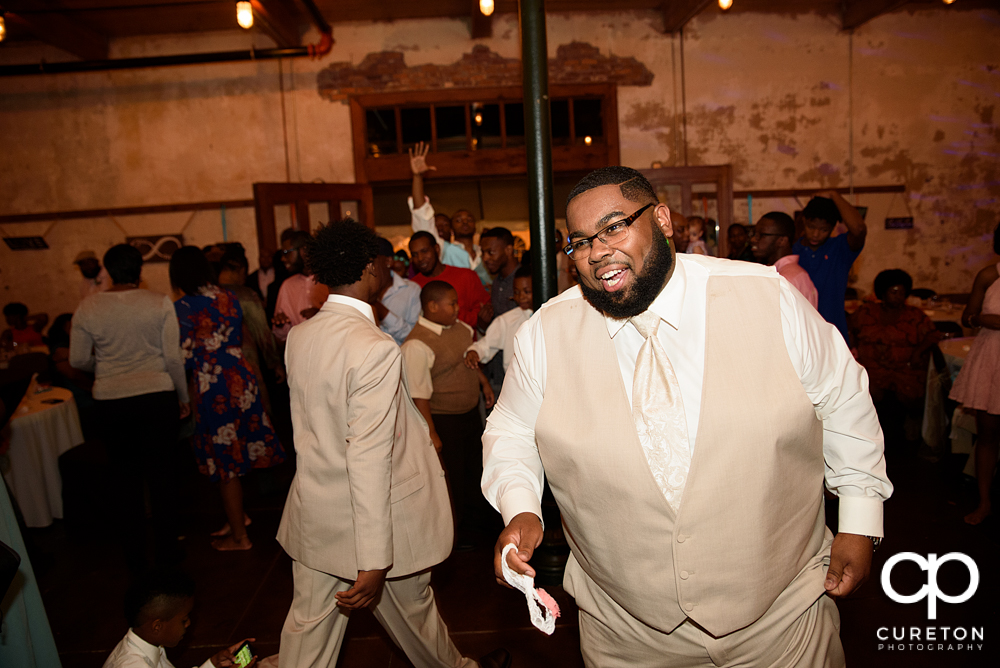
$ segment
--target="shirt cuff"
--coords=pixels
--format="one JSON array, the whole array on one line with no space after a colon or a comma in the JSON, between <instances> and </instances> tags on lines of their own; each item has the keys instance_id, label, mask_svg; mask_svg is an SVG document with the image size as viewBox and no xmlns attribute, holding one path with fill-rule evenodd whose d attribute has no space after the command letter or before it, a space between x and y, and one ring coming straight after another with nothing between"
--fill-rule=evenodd
<instances>
[{"instance_id":1,"label":"shirt cuff","mask_svg":"<svg viewBox=\"0 0 1000 668\"><path fill-rule=\"evenodd\" d=\"M514 488L505 492L498 502L505 526L517 515L524 512L530 512L536 515L542 521L542 514L540 500L535 493L527 489L519 488Z\"/></svg>"},{"instance_id":2,"label":"shirt cuff","mask_svg":"<svg viewBox=\"0 0 1000 668\"><path fill-rule=\"evenodd\" d=\"M839 500L839 518L838 531L865 536L883 537L883 500L875 497L841 496Z\"/></svg>"}]
</instances>

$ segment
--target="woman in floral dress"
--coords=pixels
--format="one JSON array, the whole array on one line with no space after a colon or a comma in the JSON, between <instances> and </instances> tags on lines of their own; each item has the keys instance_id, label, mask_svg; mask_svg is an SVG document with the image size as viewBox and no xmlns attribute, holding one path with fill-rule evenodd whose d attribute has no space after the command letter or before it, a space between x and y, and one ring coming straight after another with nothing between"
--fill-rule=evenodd
<instances>
[{"instance_id":1,"label":"woman in floral dress","mask_svg":"<svg viewBox=\"0 0 1000 668\"><path fill-rule=\"evenodd\" d=\"M190 376L192 408L197 420L192 442L201 473L220 483L220 490L231 533L212 542L213 547L219 550L246 550L253 547L245 529L242 488L239 478L254 468L265 468L284 462L285 454L263 409L257 381L241 350L243 324L241 306L233 293L214 284L214 274L210 264L198 248L188 245L175 252L171 259L169 271L172 287L184 295L174 303L180 325L182 353Z\"/></svg>"}]
</instances>

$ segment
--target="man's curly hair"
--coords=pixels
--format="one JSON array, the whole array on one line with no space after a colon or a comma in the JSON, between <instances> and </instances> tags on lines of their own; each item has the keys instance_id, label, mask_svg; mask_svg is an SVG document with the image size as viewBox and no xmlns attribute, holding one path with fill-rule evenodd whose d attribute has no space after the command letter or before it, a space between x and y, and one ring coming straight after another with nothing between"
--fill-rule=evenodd
<instances>
[{"instance_id":1,"label":"man's curly hair","mask_svg":"<svg viewBox=\"0 0 1000 668\"><path fill-rule=\"evenodd\" d=\"M353 284L360 280L366 266L376 258L379 249L378 238L375 231L349 218L341 221L330 222L319 229L307 243L305 256L307 265L317 282L333 287Z\"/></svg>"}]
</instances>

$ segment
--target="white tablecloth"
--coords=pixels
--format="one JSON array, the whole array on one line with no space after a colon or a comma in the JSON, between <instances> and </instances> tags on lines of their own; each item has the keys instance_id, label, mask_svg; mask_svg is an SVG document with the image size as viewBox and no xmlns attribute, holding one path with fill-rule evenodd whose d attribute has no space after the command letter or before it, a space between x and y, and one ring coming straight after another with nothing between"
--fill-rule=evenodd
<instances>
[{"instance_id":1,"label":"white tablecloth","mask_svg":"<svg viewBox=\"0 0 1000 668\"><path fill-rule=\"evenodd\" d=\"M62 486L58 463L59 456L84 441L76 406L71 391L56 387L39 394L33 394L35 386L33 382L10 421L9 470L4 473L7 483L19 506L28 527L45 527L50 525L54 518L63 518ZM60 403L42 403L51 399L62 399Z\"/></svg>"}]
</instances>

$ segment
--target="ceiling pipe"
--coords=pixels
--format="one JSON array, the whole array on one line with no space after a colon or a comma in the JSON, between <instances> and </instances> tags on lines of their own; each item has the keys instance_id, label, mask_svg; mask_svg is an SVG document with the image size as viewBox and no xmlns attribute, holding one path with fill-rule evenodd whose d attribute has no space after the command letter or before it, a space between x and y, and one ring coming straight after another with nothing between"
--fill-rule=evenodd
<instances>
[{"instance_id":1,"label":"ceiling pipe","mask_svg":"<svg viewBox=\"0 0 1000 668\"><path fill-rule=\"evenodd\" d=\"M322 15L312 0L301 0L310 15L312 22L321 34L319 42L297 47L247 50L158 56L149 57L48 63L44 61L36 63L0 66L0 77L122 70L182 65L251 61L301 57L320 58L328 54L333 46L332 28Z\"/></svg>"}]
</instances>

